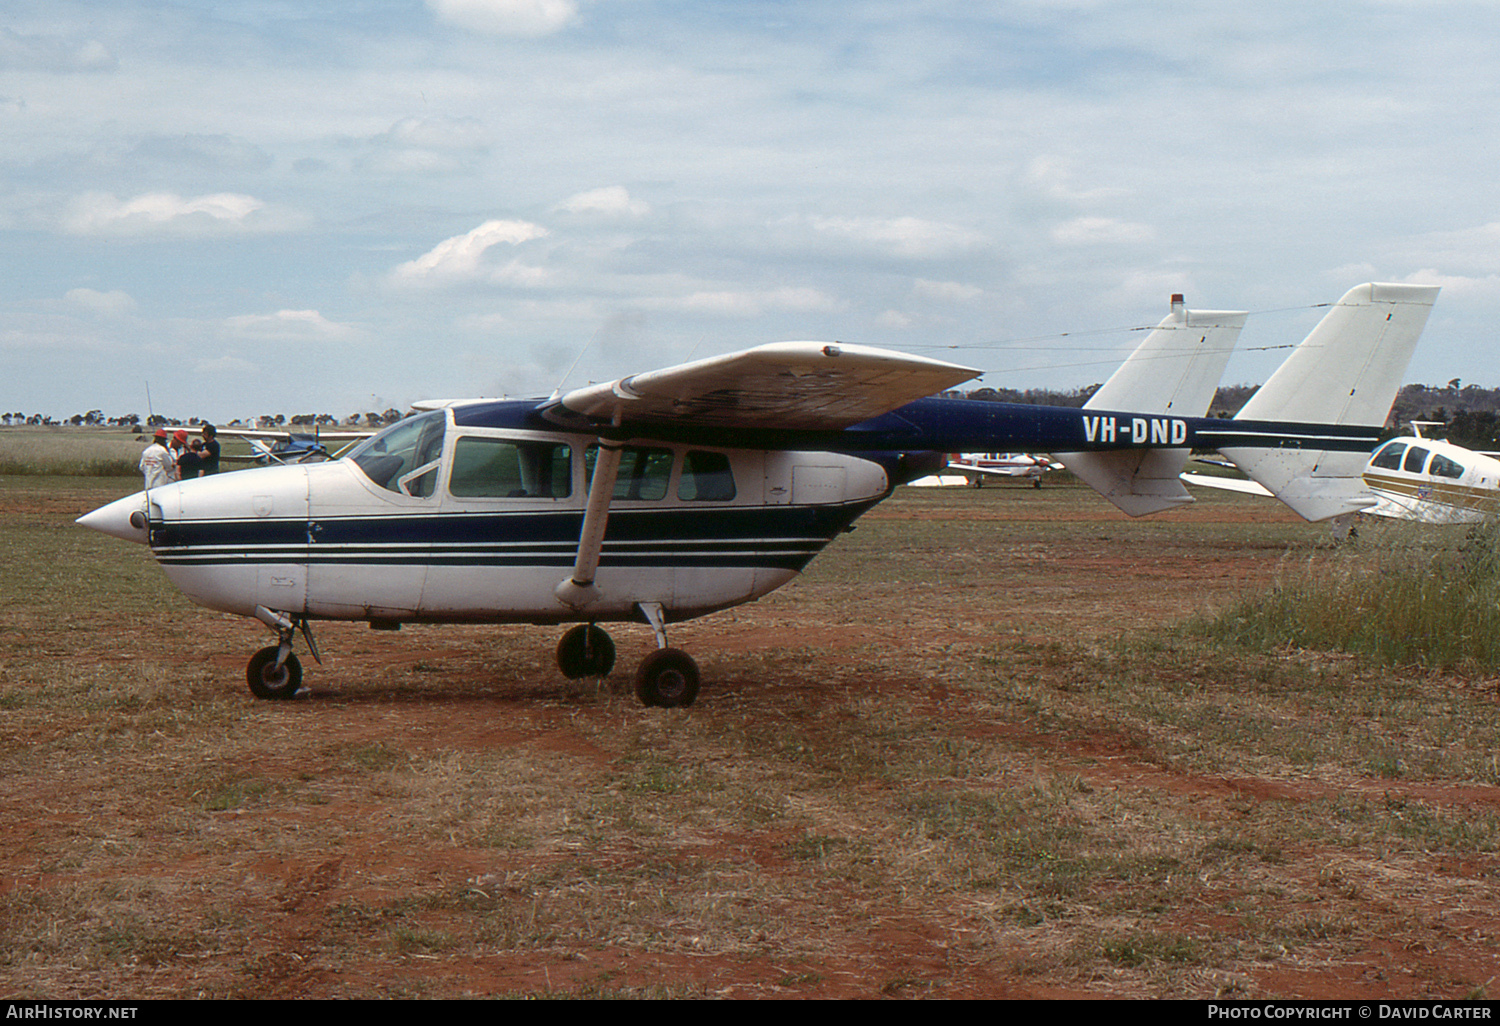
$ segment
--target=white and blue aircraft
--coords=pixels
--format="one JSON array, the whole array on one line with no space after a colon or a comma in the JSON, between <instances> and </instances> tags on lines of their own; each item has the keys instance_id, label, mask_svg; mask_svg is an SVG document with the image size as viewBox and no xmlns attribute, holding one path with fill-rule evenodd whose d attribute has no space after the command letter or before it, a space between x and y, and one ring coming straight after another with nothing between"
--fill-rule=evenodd
<instances>
[{"instance_id":1,"label":"white and blue aircraft","mask_svg":"<svg viewBox=\"0 0 1500 1026\"><path fill-rule=\"evenodd\" d=\"M407 622L576 624L560 640L556 661L568 678L608 674L615 645L600 623L632 622L650 625L659 644L634 675L637 695L647 706L689 706L699 693L700 675L693 658L667 644L667 625L756 599L792 580L828 543L903 482L931 473L954 451L1049 451L1123 511L1138 516L1192 501L1178 478L1192 448L1220 450L1307 519L1325 519L1372 503L1360 478L1438 290L1376 283L1351 289L1257 395L1257 419L1204 417L1246 314L1188 310L1179 303L1083 410L928 397L977 375L968 367L866 347L814 341L772 344L574 390L545 400L432 403L330 462L262 468L176 483L127 496L83 516L80 525L148 546L174 585L202 606L261 620L279 639L253 656L246 671L251 692L264 699L292 698L303 673L291 646L299 630L316 660L312 622L340 618L392 630Z\"/></svg>"}]
</instances>

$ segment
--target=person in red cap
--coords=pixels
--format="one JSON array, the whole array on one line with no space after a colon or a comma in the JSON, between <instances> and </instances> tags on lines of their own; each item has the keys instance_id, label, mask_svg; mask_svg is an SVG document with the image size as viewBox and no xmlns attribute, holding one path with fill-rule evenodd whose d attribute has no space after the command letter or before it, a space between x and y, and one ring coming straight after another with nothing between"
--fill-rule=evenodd
<instances>
[{"instance_id":1,"label":"person in red cap","mask_svg":"<svg viewBox=\"0 0 1500 1026\"><path fill-rule=\"evenodd\" d=\"M191 443L185 447L179 447L177 452L178 474L179 480L186 480L199 477L202 472L203 463L202 442L198 439L192 439ZM187 443L187 435L185 431L178 431L177 436L182 442Z\"/></svg>"},{"instance_id":2,"label":"person in red cap","mask_svg":"<svg viewBox=\"0 0 1500 1026\"><path fill-rule=\"evenodd\" d=\"M144 488L149 489L172 482L175 478L176 472L175 458L168 444L168 436L164 428L157 428L152 443L144 451L138 466L144 477Z\"/></svg>"},{"instance_id":3,"label":"person in red cap","mask_svg":"<svg viewBox=\"0 0 1500 1026\"><path fill-rule=\"evenodd\" d=\"M172 475L171 479L175 481L182 479L182 473L181 460L186 450L188 436L186 430L178 429L172 435L170 445L170 451L173 461Z\"/></svg>"}]
</instances>

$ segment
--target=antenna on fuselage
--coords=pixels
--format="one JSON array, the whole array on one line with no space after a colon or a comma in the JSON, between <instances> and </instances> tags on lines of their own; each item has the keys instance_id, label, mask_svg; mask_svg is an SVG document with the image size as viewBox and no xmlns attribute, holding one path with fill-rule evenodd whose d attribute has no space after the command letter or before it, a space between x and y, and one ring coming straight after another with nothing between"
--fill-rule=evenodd
<instances>
[{"instance_id":1,"label":"antenna on fuselage","mask_svg":"<svg viewBox=\"0 0 1500 1026\"><path fill-rule=\"evenodd\" d=\"M588 350L598 338L601 327L594 332L582 348L572 364L565 373L549 397L549 401L555 401L561 397L564 386L575 370Z\"/></svg>"}]
</instances>

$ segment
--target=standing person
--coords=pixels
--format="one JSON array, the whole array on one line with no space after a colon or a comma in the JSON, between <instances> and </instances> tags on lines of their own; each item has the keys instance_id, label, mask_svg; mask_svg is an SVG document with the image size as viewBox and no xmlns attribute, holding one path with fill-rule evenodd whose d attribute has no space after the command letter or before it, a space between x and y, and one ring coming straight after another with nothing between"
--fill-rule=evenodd
<instances>
[{"instance_id":1,"label":"standing person","mask_svg":"<svg viewBox=\"0 0 1500 1026\"><path fill-rule=\"evenodd\" d=\"M144 487L148 490L171 482L175 475L175 459L167 443L167 434L164 428L157 428L152 443L144 451L138 466L144 476Z\"/></svg>"},{"instance_id":2,"label":"standing person","mask_svg":"<svg viewBox=\"0 0 1500 1026\"><path fill-rule=\"evenodd\" d=\"M202 428L202 446L200 472L202 476L207 476L220 473L220 444L216 438L216 429L214 425L205 423Z\"/></svg>"},{"instance_id":3,"label":"standing person","mask_svg":"<svg viewBox=\"0 0 1500 1026\"><path fill-rule=\"evenodd\" d=\"M183 476L181 462L183 456L186 452L188 436L186 430L179 429L172 434L170 446L174 461L174 471L173 480L181 480Z\"/></svg>"},{"instance_id":4,"label":"standing person","mask_svg":"<svg viewBox=\"0 0 1500 1026\"><path fill-rule=\"evenodd\" d=\"M201 473L202 461L202 442L198 439L193 439L189 447L178 453L178 464L179 480L187 480L198 477Z\"/></svg>"}]
</instances>

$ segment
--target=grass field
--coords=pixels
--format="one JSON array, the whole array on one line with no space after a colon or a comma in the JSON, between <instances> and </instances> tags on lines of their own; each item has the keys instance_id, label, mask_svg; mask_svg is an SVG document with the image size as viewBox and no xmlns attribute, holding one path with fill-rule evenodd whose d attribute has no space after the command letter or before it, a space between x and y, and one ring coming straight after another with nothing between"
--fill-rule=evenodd
<instances>
[{"instance_id":1,"label":"grass field","mask_svg":"<svg viewBox=\"0 0 1500 1026\"><path fill-rule=\"evenodd\" d=\"M610 686L565 682L551 664L558 631L524 627L409 627L395 635L337 623L319 628L325 666L305 661L310 694L292 703L257 703L243 685L244 661L270 637L262 626L194 608L170 588L146 551L71 526L78 514L138 487L137 478L0 476L0 600L7 629L0 645L0 993L13 998L607 996L1008 997L1458 997L1487 995L1500 968L1496 678L1480 664L1422 668L1306 645L1241 641L1225 626L1290 583L1412 546L1411 536L1370 524L1350 551L1268 502L1225 494L1158 518L1131 522L1081 487L904 490L830 547L800 580L759 603L676 628L672 641L700 659L705 692L690 710L644 710L623 682L651 642L645 628L616 630L621 666ZM1417 545L1461 547L1462 536L1432 528Z\"/></svg>"}]
</instances>

